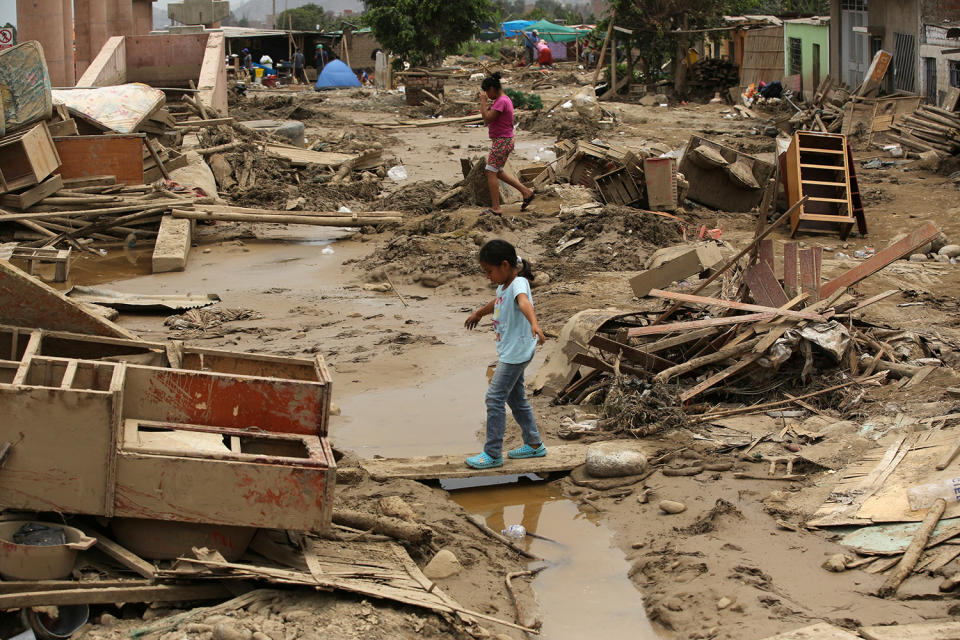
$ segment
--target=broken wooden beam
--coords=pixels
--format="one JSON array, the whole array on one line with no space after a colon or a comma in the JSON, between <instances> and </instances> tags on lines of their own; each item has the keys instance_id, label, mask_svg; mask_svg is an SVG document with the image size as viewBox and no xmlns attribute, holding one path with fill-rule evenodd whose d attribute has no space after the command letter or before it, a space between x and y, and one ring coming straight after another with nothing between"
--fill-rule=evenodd
<instances>
[{"instance_id":1,"label":"broken wooden beam","mask_svg":"<svg viewBox=\"0 0 960 640\"><path fill-rule=\"evenodd\" d=\"M654 324L644 327L635 327L627 330L628 337L634 337L693 330L736 324L749 323L772 319L778 315L774 310L769 312L748 314L737 316L716 317L699 320L678 322L667 324Z\"/></svg>"},{"instance_id":2,"label":"broken wooden beam","mask_svg":"<svg viewBox=\"0 0 960 640\"><path fill-rule=\"evenodd\" d=\"M788 317L808 320L823 321L826 319L822 315L805 311L796 311L728 300L693 295L652 289L648 294L654 297L686 303L693 303L761 313L771 313Z\"/></svg>"},{"instance_id":3,"label":"broken wooden beam","mask_svg":"<svg viewBox=\"0 0 960 640\"><path fill-rule=\"evenodd\" d=\"M616 355L618 354L628 361L635 363L646 369L657 371L674 366L674 363L636 348L623 344L600 335L595 335L588 344L603 351Z\"/></svg>"},{"instance_id":4,"label":"broken wooden beam","mask_svg":"<svg viewBox=\"0 0 960 640\"><path fill-rule=\"evenodd\" d=\"M878 252L873 256L864 262L828 282L820 287L820 295L826 297L841 288L850 287L880 270L897 260L907 256L920 247L933 240L940 232L939 228L932 222L927 222L908 236Z\"/></svg>"},{"instance_id":5,"label":"broken wooden beam","mask_svg":"<svg viewBox=\"0 0 960 640\"><path fill-rule=\"evenodd\" d=\"M172 209L173 218L184 218L204 220L241 222L301 224L319 226L354 227L392 223L400 223L404 219L399 215L376 215L389 212L370 212L374 215L362 215L354 214L350 216L342 214L337 216L326 213L322 216L295 214L291 212L262 214L236 213L217 213L209 211L194 211L179 209Z\"/></svg>"},{"instance_id":6,"label":"broken wooden beam","mask_svg":"<svg viewBox=\"0 0 960 640\"><path fill-rule=\"evenodd\" d=\"M86 585L95 583L78 583L76 588L21 592L0 595L0 609L10 609L39 606L58 606L88 604L110 604L120 602L167 602L222 599L233 595L226 587L219 583L209 583L189 585L151 585L138 580L133 587L91 587Z\"/></svg>"},{"instance_id":7,"label":"broken wooden beam","mask_svg":"<svg viewBox=\"0 0 960 640\"><path fill-rule=\"evenodd\" d=\"M893 573L886 579L878 591L878 595L882 597L889 597L895 595L901 584L913 571L921 555L924 550L932 532L940 520L946 507L946 501L942 498L938 498L928 510L920 526L916 531L907 549Z\"/></svg>"}]
</instances>

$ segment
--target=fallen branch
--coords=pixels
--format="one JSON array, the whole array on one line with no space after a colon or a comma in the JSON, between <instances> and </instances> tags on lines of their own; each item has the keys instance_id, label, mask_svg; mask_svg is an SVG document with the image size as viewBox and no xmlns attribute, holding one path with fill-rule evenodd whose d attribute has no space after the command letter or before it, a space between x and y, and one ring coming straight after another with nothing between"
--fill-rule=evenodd
<instances>
[{"instance_id":1,"label":"fallen branch","mask_svg":"<svg viewBox=\"0 0 960 640\"><path fill-rule=\"evenodd\" d=\"M925 548L931 534L945 511L946 503L944 499L938 498L929 509L920 526L915 533L907 549L893 573L888 577L878 591L879 597L890 597L895 595L900 585L912 572Z\"/></svg>"},{"instance_id":2,"label":"fallen branch","mask_svg":"<svg viewBox=\"0 0 960 640\"><path fill-rule=\"evenodd\" d=\"M479 530L492 539L498 541L517 553L532 560L541 560L541 558L517 545L492 529L478 516L471 514L465 516L468 521L479 529Z\"/></svg>"},{"instance_id":3,"label":"fallen branch","mask_svg":"<svg viewBox=\"0 0 960 640\"><path fill-rule=\"evenodd\" d=\"M421 524L407 522L399 519L385 516L378 516L358 511L337 509L333 513L333 522L366 532L384 535L415 544L427 544L433 536L433 530Z\"/></svg>"},{"instance_id":4,"label":"fallen branch","mask_svg":"<svg viewBox=\"0 0 960 640\"><path fill-rule=\"evenodd\" d=\"M533 577L546 568L545 566L536 569L510 573L506 575L505 580L506 586L513 602L517 617L517 621L520 625L527 626L520 604L519 599L512 585L512 579L522 577ZM538 618L529 625L531 629L539 629L542 623Z\"/></svg>"}]
</instances>

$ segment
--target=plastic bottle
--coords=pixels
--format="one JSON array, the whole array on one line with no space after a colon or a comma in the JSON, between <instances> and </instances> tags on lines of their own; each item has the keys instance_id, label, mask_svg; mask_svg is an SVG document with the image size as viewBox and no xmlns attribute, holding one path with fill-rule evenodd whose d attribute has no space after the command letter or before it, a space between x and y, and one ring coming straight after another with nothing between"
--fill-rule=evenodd
<instances>
[{"instance_id":1,"label":"plastic bottle","mask_svg":"<svg viewBox=\"0 0 960 640\"><path fill-rule=\"evenodd\" d=\"M937 498L942 498L949 503L954 502L960 502L960 477L955 477L928 484L920 485L908 489L907 496L910 509L914 511L929 508Z\"/></svg>"},{"instance_id":2,"label":"plastic bottle","mask_svg":"<svg viewBox=\"0 0 960 640\"><path fill-rule=\"evenodd\" d=\"M517 524L513 524L515 525L510 525L505 529L501 531L501 534L508 538L515 539L523 539L526 535L526 530L524 526Z\"/></svg>"}]
</instances>

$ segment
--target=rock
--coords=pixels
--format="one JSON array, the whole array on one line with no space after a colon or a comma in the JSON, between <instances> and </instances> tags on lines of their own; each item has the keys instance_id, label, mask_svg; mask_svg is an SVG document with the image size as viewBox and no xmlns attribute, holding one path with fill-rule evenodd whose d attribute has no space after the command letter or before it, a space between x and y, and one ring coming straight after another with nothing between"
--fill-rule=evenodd
<instances>
[{"instance_id":1,"label":"rock","mask_svg":"<svg viewBox=\"0 0 960 640\"><path fill-rule=\"evenodd\" d=\"M646 544L647 543L640 541L642 542L636 542L631 545L632 550L633 549L638 549L643 548Z\"/></svg>"},{"instance_id":2,"label":"rock","mask_svg":"<svg viewBox=\"0 0 960 640\"><path fill-rule=\"evenodd\" d=\"M364 470L359 467L337 467L336 474L336 485L355 485L361 483L364 478Z\"/></svg>"},{"instance_id":3,"label":"rock","mask_svg":"<svg viewBox=\"0 0 960 640\"><path fill-rule=\"evenodd\" d=\"M436 288L442 285L446 282L446 278L444 276L424 275L425 276L420 276L418 282L423 286L430 288Z\"/></svg>"},{"instance_id":4,"label":"rock","mask_svg":"<svg viewBox=\"0 0 960 640\"><path fill-rule=\"evenodd\" d=\"M441 549L426 566L423 570L424 575L432 580L443 579L456 575L462 570L462 566L455 554L447 549Z\"/></svg>"},{"instance_id":5,"label":"rock","mask_svg":"<svg viewBox=\"0 0 960 640\"><path fill-rule=\"evenodd\" d=\"M848 564L852 561L851 557L844 554L832 554L823 565L823 568L832 572L842 572L846 570Z\"/></svg>"},{"instance_id":6,"label":"rock","mask_svg":"<svg viewBox=\"0 0 960 640\"><path fill-rule=\"evenodd\" d=\"M948 238L946 236L943 232L939 232L935 237L930 243L930 251L935 253L940 251L941 249L949 244Z\"/></svg>"},{"instance_id":7,"label":"rock","mask_svg":"<svg viewBox=\"0 0 960 640\"><path fill-rule=\"evenodd\" d=\"M240 628L234 624L228 623L220 623L215 626L213 631L212 640L250 640L251 634L248 630Z\"/></svg>"},{"instance_id":8,"label":"rock","mask_svg":"<svg viewBox=\"0 0 960 640\"><path fill-rule=\"evenodd\" d=\"M655 96L651 94L647 94L642 97L638 100L638 103L643 106L647 106L649 107L658 104Z\"/></svg>"},{"instance_id":9,"label":"rock","mask_svg":"<svg viewBox=\"0 0 960 640\"><path fill-rule=\"evenodd\" d=\"M412 508L399 496L388 496L380 499L378 503L379 510L382 515L396 518L410 522L416 521L416 515Z\"/></svg>"},{"instance_id":10,"label":"rock","mask_svg":"<svg viewBox=\"0 0 960 640\"><path fill-rule=\"evenodd\" d=\"M253 633L252 640L271 640L270 636L260 631L258 631Z\"/></svg>"},{"instance_id":11,"label":"rock","mask_svg":"<svg viewBox=\"0 0 960 640\"><path fill-rule=\"evenodd\" d=\"M333 416L341 416L341 408L335 403L331 402L330 407L329 414Z\"/></svg>"},{"instance_id":12,"label":"rock","mask_svg":"<svg viewBox=\"0 0 960 640\"><path fill-rule=\"evenodd\" d=\"M660 93L655 95L654 98L655 103L659 105L668 104L669 100L665 94Z\"/></svg>"},{"instance_id":13,"label":"rock","mask_svg":"<svg viewBox=\"0 0 960 640\"><path fill-rule=\"evenodd\" d=\"M949 244L944 246L939 249L938 254L945 256L949 258L953 258L960 257L960 245L953 244Z\"/></svg>"},{"instance_id":14,"label":"rock","mask_svg":"<svg viewBox=\"0 0 960 640\"><path fill-rule=\"evenodd\" d=\"M682 611L684 607L680 599L675 596L672 596L665 599L661 604L661 606L671 611L676 612Z\"/></svg>"},{"instance_id":15,"label":"rock","mask_svg":"<svg viewBox=\"0 0 960 640\"><path fill-rule=\"evenodd\" d=\"M935 151L926 151L920 153L920 158L911 165L913 167L932 171L936 170L940 163L940 155Z\"/></svg>"},{"instance_id":16,"label":"rock","mask_svg":"<svg viewBox=\"0 0 960 640\"><path fill-rule=\"evenodd\" d=\"M638 475L646 470L647 460L640 446L631 443L609 442L603 442L588 446L586 454L586 471L590 476L604 478Z\"/></svg>"},{"instance_id":17,"label":"rock","mask_svg":"<svg viewBox=\"0 0 960 640\"><path fill-rule=\"evenodd\" d=\"M532 287L535 288L541 287L550 284L551 280L552 280L550 274L542 271L537 271L534 276L534 280L531 284Z\"/></svg>"},{"instance_id":18,"label":"rock","mask_svg":"<svg viewBox=\"0 0 960 640\"><path fill-rule=\"evenodd\" d=\"M380 292L388 292L392 290L392 287L387 283L370 283L362 285L363 291Z\"/></svg>"},{"instance_id":19,"label":"rock","mask_svg":"<svg viewBox=\"0 0 960 640\"><path fill-rule=\"evenodd\" d=\"M172 609L148 607L144 612L141 617L142 620L147 621L165 617L172 613Z\"/></svg>"},{"instance_id":20,"label":"rock","mask_svg":"<svg viewBox=\"0 0 960 640\"><path fill-rule=\"evenodd\" d=\"M921 263L930 261L926 254L920 253L913 253L909 258L909 262L916 262Z\"/></svg>"},{"instance_id":21,"label":"rock","mask_svg":"<svg viewBox=\"0 0 960 640\"><path fill-rule=\"evenodd\" d=\"M201 623L191 623L182 627L183 633L191 634L195 634L212 633L213 629L212 625Z\"/></svg>"},{"instance_id":22,"label":"rock","mask_svg":"<svg viewBox=\"0 0 960 640\"><path fill-rule=\"evenodd\" d=\"M668 500L663 500L659 502L658 506L661 511L667 514L679 514L686 510L686 505L680 502Z\"/></svg>"},{"instance_id":23,"label":"rock","mask_svg":"<svg viewBox=\"0 0 960 640\"><path fill-rule=\"evenodd\" d=\"M934 259L936 262L945 263L949 263L951 259L950 257L938 253L933 255Z\"/></svg>"},{"instance_id":24,"label":"rock","mask_svg":"<svg viewBox=\"0 0 960 640\"><path fill-rule=\"evenodd\" d=\"M119 621L117 617L109 613L103 613L100 617L99 624L106 627L112 627L116 625Z\"/></svg>"},{"instance_id":25,"label":"rock","mask_svg":"<svg viewBox=\"0 0 960 640\"><path fill-rule=\"evenodd\" d=\"M284 611L281 616L288 622L293 622L310 620L314 616L313 612L305 609L293 609L295 610Z\"/></svg>"},{"instance_id":26,"label":"rock","mask_svg":"<svg viewBox=\"0 0 960 640\"><path fill-rule=\"evenodd\" d=\"M722 610L728 608L734 602L731 598L724 596L717 601L716 606L718 610Z\"/></svg>"}]
</instances>

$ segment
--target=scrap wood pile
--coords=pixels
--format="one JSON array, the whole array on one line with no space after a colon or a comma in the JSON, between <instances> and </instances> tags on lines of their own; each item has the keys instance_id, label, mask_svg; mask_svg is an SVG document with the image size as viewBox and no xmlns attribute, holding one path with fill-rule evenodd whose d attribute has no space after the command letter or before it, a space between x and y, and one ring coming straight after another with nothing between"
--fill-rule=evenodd
<instances>
[{"instance_id":1,"label":"scrap wood pile","mask_svg":"<svg viewBox=\"0 0 960 640\"><path fill-rule=\"evenodd\" d=\"M863 395L858 389L891 376L913 389L942 362L938 358L938 343L862 321L856 315L864 308L898 292L894 290L860 301L846 289L925 244L940 233L931 222L842 275L821 285L819 247L801 249L793 242L783 244L783 282L774 275L774 246L765 236L789 215L789 211L737 255L722 263L697 246L662 265L639 275L630 282L638 296L664 300L668 306L655 312L618 315L598 325L599 329L578 334L582 340L571 360L585 372L560 389L557 402L594 404L604 408L599 427L640 437L667 428L686 426L729 416L799 407L817 413L828 408L850 412ZM712 273L689 293L671 292L658 287L706 272ZM697 295L723 276L714 296ZM767 395L781 398L765 401Z\"/></svg>"},{"instance_id":2,"label":"scrap wood pile","mask_svg":"<svg viewBox=\"0 0 960 640\"><path fill-rule=\"evenodd\" d=\"M920 105L913 113L903 116L890 127L893 132L885 135L892 141L900 143L904 148L917 152L934 152L941 157L946 157L960 153L960 115L932 105Z\"/></svg>"},{"instance_id":3,"label":"scrap wood pile","mask_svg":"<svg viewBox=\"0 0 960 640\"><path fill-rule=\"evenodd\" d=\"M792 132L797 130L818 131L833 133L839 132L843 126L845 93L842 95L834 94L832 99L828 99L833 85L832 77L828 75L822 80L809 104L805 105L804 109L797 111L788 121Z\"/></svg>"}]
</instances>

